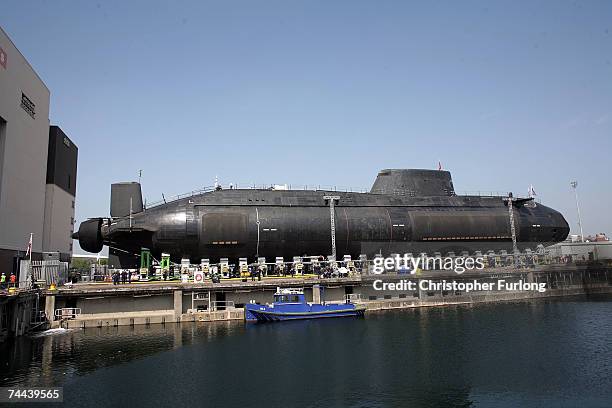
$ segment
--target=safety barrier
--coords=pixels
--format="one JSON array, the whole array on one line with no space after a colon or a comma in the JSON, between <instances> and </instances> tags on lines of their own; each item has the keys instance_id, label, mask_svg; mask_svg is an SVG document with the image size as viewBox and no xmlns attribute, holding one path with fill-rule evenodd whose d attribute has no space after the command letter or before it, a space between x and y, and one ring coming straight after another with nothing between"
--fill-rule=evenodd
<instances>
[{"instance_id":1,"label":"safety barrier","mask_svg":"<svg viewBox=\"0 0 612 408\"><path fill-rule=\"evenodd\" d=\"M81 313L81 309L79 308L60 308L62 309L57 309L54 311L54 315L56 320L70 319L74 319L78 317Z\"/></svg>"},{"instance_id":2,"label":"safety barrier","mask_svg":"<svg viewBox=\"0 0 612 408\"><path fill-rule=\"evenodd\" d=\"M234 301L212 301L211 304L211 311L214 311L231 309L235 308L235 304Z\"/></svg>"}]
</instances>

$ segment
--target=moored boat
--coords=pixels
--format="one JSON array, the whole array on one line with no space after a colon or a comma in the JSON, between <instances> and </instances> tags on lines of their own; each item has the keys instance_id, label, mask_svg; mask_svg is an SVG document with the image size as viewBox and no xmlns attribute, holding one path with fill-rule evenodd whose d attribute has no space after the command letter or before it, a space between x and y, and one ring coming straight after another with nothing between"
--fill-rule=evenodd
<instances>
[{"instance_id":1,"label":"moored boat","mask_svg":"<svg viewBox=\"0 0 612 408\"><path fill-rule=\"evenodd\" d=\"M365 311L365 307L356 305L349 301L342 303L307 303L302 289L281 289L280 287L274 295L274 301L272 304L262 305L252 303L245 305L245 319L249 322L267 322L291 320L323 318L338 317L362 317Z\"/></svg>"}]
</instances>

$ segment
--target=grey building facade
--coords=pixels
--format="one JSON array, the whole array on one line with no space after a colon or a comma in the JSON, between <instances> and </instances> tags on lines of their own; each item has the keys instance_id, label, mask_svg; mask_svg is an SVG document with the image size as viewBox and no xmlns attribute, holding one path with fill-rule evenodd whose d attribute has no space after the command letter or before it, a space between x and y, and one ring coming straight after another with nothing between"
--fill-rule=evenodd
<instances>
[{"instance_id":1,"label":"grey building facade","mask_svg":"<svg viewBox=\"0 0 612 408\"><path fill-rule=\"evenodd\" d=\"M78 148L66 134L57 126L50 126L49 131L45 199L43 238L43 252L60 252L60 260L69 262L72 251L72 240L71 235L74 228L74 221Z\"/></svg>"},{"instance_id":2,"label":"grey building facade","mask_svg":"<svg viewBox=\"0 0 612 408\"><path fill-rule=\"evenodd\" d=\"M0 273L17 272L19 259L24 258L31 233L33 237L32 250L34 259L40 259L42 251L59 251L64 258L70 257L72 241L70 237L73 228L76 169L77 150L71 140L58 128L49 126L50 91L4 31L0 27ZM64 144L64 137L70 143L70 147ZM63 164L65 158L69 158L67 165Z\"/></svg>"}]
</instances>

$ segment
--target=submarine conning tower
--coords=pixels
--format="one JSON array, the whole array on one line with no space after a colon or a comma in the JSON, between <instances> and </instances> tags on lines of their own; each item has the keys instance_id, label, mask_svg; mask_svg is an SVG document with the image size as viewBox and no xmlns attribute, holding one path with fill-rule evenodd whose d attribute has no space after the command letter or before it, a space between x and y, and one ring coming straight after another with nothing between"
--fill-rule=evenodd
<instances>
[{"instance_id":1,"label":"submarine conning tower","mask_svg":"<svg viewBox=\"0 0 612 408\"><path fill-rule=\"evenodd\" d=\"M413 197L422 196L454 196L455 193L450 172L442 170L410 169L384 169L379 172L370 192L374 194L380 194L397 195Z\"/></svg>"}]
</instances>

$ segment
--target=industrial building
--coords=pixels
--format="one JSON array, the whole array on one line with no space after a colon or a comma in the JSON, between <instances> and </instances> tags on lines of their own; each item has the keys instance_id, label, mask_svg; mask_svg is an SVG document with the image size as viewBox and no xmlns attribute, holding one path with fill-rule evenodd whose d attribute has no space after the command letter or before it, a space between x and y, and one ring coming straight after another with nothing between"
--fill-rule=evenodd
<instances>
[{"instance_id":1,"label":"industrial building","mask_svg":"<svg viewBox=\"0 0 612 408\"><path fill-rule=\"evenodd\" d=\"M74 215L78 149L71 139L57 126L50 126L49 115L50 91L25 58L16 47L2 28L0 28L0 273L10 274L19 270L19 260L25 258L32 233L32 259L42 259L42 252L59 252L62 260L68 260L72 252L71 234L74 227Z\"/></svg>"}]
</instances>

